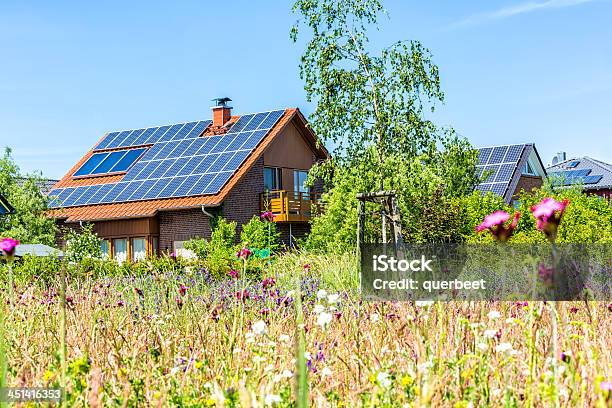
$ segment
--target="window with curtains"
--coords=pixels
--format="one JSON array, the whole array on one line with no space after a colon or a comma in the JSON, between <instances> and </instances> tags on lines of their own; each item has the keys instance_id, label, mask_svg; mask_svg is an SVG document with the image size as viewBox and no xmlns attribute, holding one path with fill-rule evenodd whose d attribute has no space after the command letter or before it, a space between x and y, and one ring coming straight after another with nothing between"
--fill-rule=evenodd
<instances>
[{"instance_id":1,"label":"window with curtains","mask_svg":"<svg viewBox=\"0 0 612 408\"><path fill-rule=\"evenodd\" d=\"M277 190L282 190L282 169L273 167L264 167L264 188L266 191Z\"/></svg>"},{"instance_id":2,"label":"window with curtains","mask_svg":"<svg viewBox=\"0 0 612 408\"><path fill-rule=\"evenodd\" d=\"M146 239L143 237L140 237L136 238L132 238L132 260L135 261L144 260L146 257Z\"/></svg>"},{"instance_id":3,"label":"window with curtains","mask_svg":"<svg viewBox=\"0 0 612 408\"><path fill-rule=\"evenodd\" d=\"M127 239L114 239L113 242L113 251L114 259L120 264L124 262L128 259L127 246Z\"/></svg>"}]
</instances>

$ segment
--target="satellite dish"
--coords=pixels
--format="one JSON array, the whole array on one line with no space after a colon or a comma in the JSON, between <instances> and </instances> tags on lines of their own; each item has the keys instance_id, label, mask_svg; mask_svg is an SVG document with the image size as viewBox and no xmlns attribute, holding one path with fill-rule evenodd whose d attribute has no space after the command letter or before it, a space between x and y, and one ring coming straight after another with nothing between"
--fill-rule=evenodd
<instances>
[{"instance_id":1,"label":"satellite dish","mask_svg":"<svg viewBox=\"0 0 612 408\"><path fill-rule=\"evenodd\" d=\"M559 160L558 156L554 156L552 160L552 164L553 166L557 164L559 162L558 158Z\"/></svg>"}]
</instances>

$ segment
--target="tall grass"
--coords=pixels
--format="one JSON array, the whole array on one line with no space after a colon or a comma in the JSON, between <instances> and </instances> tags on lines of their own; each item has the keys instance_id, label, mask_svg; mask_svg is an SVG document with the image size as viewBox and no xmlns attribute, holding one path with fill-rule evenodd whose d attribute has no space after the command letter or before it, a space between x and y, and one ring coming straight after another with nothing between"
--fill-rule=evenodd
<instances>
[{"instance_id":1,"label":"tall grass","mask_svg":"<svg viewBox=\"0 0 612 408\"><path fill-rule=\"evenodd\" d=\"M263 275L276 277L273 296L262 289L260 280L230 279L215 281L194 266L142 269L125 277L88 278L84 270L79 274L68 266L64 280L60 272L49 282L16 280L15 309L4 315L5 339L9 361L6 384L16 386L66 385L66 406L262 406L267 405L284 406L554 406L607 406L610 394L599 386L612 377L612 327L608 305L601 302L572 302L557 309L558 318L541 303L485 302L452 302L417 305L412 303L364 303L359 299L356 261L350 256L328 256L294 252L275 261ZM266 334L256 333L253 328L258 321L266 322ZM249 298L236 299L235 292L249 290ZM333 319L326 325L320 314L329 313ZM181 285L188 287L181 295Z\"/></svg>"}]
</instances>

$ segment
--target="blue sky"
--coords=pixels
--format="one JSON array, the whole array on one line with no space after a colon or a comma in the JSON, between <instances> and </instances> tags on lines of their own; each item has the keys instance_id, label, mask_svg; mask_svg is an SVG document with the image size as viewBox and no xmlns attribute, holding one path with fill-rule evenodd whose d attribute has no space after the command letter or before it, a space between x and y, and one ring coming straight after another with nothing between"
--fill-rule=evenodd
<instances>
[{"instance_id":1,"label":"blue sky","mask_svg":"<svg viewBox=\"0 0 612 408\"><path fill-rule=\"evenodd\" d=\"M237 114L298 105L307 115L313 108L307 103L297 69L301 48L289 42L288 31L296 17L290 13L291 3L242 1L224 2L123 2L3 1L0 17L0 124L0 146L9 145L23 171L41 170L45 176L59 178L107 131L163 124L210 117L211 98L230 95ZM589 155L612 163L612 24L612 0L531 0L453 2L394 1L384 2L390 16L371 37L376 45L383 46L400 39L418 39L431 50L440 69L446 100L434 116L438 124L452 126L477 146L534 141L546 165L559 149L572 156Z\"/></svg>"}]
</instances>

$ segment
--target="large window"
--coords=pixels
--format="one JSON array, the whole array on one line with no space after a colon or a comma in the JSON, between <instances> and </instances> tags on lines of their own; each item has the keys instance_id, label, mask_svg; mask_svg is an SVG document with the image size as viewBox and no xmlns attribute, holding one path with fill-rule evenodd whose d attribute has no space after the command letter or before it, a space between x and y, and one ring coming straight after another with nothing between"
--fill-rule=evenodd
<instances>
[{"instance_id":1,"label":"large window","mask_svg":"<svg viewBox=\"0 0 612 408\"><path fill-rule=\"evenodd\" d=\"M120 264L126 261L128 257L127 256L127 239L114 239L113 242L113 247L114 259Z\"/></svg>"},{"instance_id":2,"label":"large window","mask_svg":"<svg viewBox=\"0 0 612 408\"><path fill-rule=\"evenodd\" d=\"M132 260L135 261L144 260L146 257L146 239L144 238L132 238Z\"/></svg>"},{"instance_id":3,"label":"large window","mask_svg":"<svg viewBox=\"0 0 612 408\"><path fill-rule=\"evenodd\" d=\"M264 189L267 191L274 190L278 190L282 189L282 172L280 168L264 167Z\"/></svg>"},{"instance_id":4,"label":"large window","mask_svg":"<svg viewBox=\"0 0 612 408\"><path fill-rule=\"evenodd\" d=\"M294 173L294 192L297 193L308 193L309 191L308 187L306 186L306 182L308 174L308 172L307 171L299 170L295 170Z\"/></svg>"}]
</instances>

